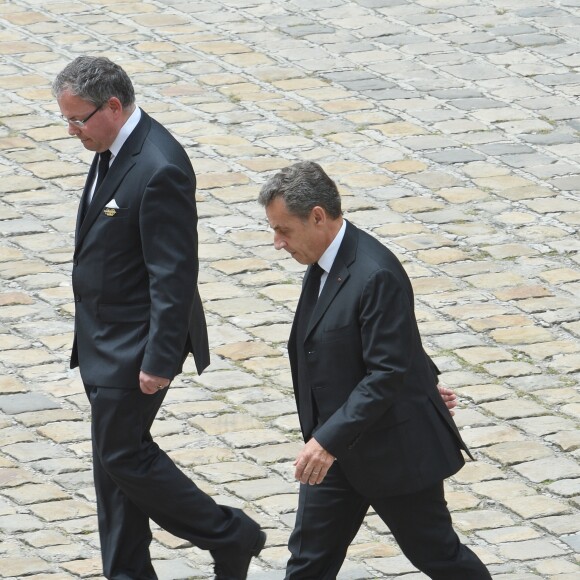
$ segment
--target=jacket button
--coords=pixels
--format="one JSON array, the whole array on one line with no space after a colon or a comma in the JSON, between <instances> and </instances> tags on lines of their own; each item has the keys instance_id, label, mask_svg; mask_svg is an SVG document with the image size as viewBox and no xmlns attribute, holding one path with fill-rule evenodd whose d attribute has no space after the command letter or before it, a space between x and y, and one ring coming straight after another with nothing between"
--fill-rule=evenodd
<instances>
[{"instance_id":1,"label":"jacket button","mask_svg":"<svg viewBox=\"0 0 580 580\"><path fill-rule=\"evenodd\" d=\"M81 302L81 297L79 295L75 295L75 302Z\"/></svg>"}]
</instances>

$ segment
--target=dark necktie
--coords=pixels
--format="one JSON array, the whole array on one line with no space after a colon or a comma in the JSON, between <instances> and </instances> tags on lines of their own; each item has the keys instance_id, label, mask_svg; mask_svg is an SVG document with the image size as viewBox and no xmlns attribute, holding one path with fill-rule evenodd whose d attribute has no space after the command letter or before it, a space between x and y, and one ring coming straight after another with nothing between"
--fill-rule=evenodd
<instances>
[{"instance_id":1,"label":"dark necktie","mask_svg":"<svg viewBox=\"0 0 580 580\"><path fill-rule=\"evenodd\" d=\"M314 400L307 367L307 360L309 356L308 347L304 344L309 324L318 299L321 277L324 271L316 262L310 269L303 288L296 315L296 343L298 374L298 411L302 428L311 431L318 422L318 413L316 404ZM305 431L304 435L308 436L311 434Z\"/></svg>"},{"instance_id":2,"label":"dark necktie","mask_svg":"<svg viewBox=\"0 0 580 580\"><path fill-rule=\"evenodd\" d=\"M94 192L96 193L98 190L108 171L111 157L111 150L107 150L99 154L98 171L97 180L95 186Z\"/></svg>"},{"instance_id":3,"label":"dark necktie","mask_svg":"<svg viewBox=\"0 0 580 580\"><path fill-rule=\"evenodd\" d=\"M81 203L81 221L84 220L90 204L94 195L98 190L108 171L111 157L111 151L107 150L99 154L99 157L97 171L97 179L93 191L89 188Z\"/></svg>"},{"instance_id":4,"label":"dark necktie","mask_svg":"<svg viewBox=\"0 0 580 580\"><path fill-rule=\"evenodd\" d=\"M303 289L299 308L297 314L297 336L300 348L305 338L307 329L318 298L320 287L321 277L324 271L316 262L310 269Z\"/></svg>"}]
</instances>

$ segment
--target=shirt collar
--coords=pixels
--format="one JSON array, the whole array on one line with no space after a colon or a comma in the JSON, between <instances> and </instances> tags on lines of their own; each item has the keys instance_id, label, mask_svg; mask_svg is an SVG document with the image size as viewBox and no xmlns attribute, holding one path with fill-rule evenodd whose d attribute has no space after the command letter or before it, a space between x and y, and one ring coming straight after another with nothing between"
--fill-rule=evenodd
<instances>
[{"instance_id":1,"label":"shirt collar","mask_svg":"<svg viewBox=\"0 0 580 580\"><path fill-rule=\"evenodd\" d=\"M109 148L113 159L117 156L123 145L135 128L139 122L141 117L141 110L139 107L135 107L135 109L120 130L111 146Z\"/></svg>"},{"instance_id":2,"label":"shirt collar","mask_svg":"<svg viewBox=\"0 0 580 580\"><path fill-rule=\"evenodd\" d=\"M337 234L329 246L318 261L319 266L327 273L330 272L345 234L346 226L346 220L343 220L341 227Z\"/></svg>"}]
</instances>

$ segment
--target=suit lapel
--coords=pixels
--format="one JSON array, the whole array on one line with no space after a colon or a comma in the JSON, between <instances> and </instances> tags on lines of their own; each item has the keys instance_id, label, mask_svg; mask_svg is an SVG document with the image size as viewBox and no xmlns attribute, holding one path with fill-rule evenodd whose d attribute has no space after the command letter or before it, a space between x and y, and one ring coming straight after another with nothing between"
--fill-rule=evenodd
<instances>
[{"instance_id":1,"label":"suit lapel","mask_svg":"<svg viewBox=\"0 0 580 580\"><path fill-rule=\"evenodd\" d=\"M83 216L85 216L88 205L89 192L93 183L98 162L98 154L95 154L86 180L84 188L78 208L75 232L75 240L79 240L79 234L83 219Z\"/></svg>"},{"instance_id":2,"label":"suit lapel","mask_svg":"<svg viewBox=\"0 0 580 580\"><path fill-rule=\"evenodd\" d=\"M306 335L307 337L320 320L350 275L347 266L337 257L328 276L318 300L309 323Z\"/></svg>"},{"instance_id":3,"label":"suit lapel","mask_svg":"<svg viewBox=\"0 0 580 580\"><path fill-rule=\"evenodd\" d=\"M349 267L355 259L358 239L358 230L347 221L346 231L338 252L313 312L306 334L307 337L319 322L330 305L342 288L347 279L350 277Z\"/></svg>"},{"instance_id":4,"label":"suit lapel","mask_svg":"<svg viewBox=\"0 0 580 580\"><path fill-rule=\"evenodd\" d=\"M129 158L121 159L116 157L98 191L95 191L93 198L88 207L84 219L81 224L77 241L77 248L81 244L84 238L105 206L113 197L116 190L126 174L135 163L133 159Z\"/></svg>"},{"instance_id":5,"label":"suit lapel","mask_svg":"<svg viewBox=\"0 0 580 580\"><path fill-rule=\"evenodd\" d=\"M123 145L115 158L98 191L95 191L93 198L88 207L83 221L81 211L88 200L88 193L92 184L98 156L97 155L93 161L85 187L77 221L76 249L75 255L86 235L105 206L112 198L127 173L135 164L151 125L151 118L142 110L140 121Z\"/></svg>"}]
</instances>

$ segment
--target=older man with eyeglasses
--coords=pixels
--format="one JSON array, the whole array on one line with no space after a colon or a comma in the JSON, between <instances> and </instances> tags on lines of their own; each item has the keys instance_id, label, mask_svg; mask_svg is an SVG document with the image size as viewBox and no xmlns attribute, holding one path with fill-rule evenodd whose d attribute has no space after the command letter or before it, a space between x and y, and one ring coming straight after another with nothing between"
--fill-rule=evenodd
<instances>
[{"instance_id":1,"label":"older man with eyeglasses","mask_svg":"<svg viewBox=\"0 0 580 580\"><path fill-rule=\"evenodd\" d=\"M78 213L72 277L75 302L75 331L70 367L78 366L91 407L94 476L104 576L116 580L149 580L157 578L150 556L150 519L169 532L211 552L217 580L244 580L252 557L258 555L267 539L257 523L239 510L219 505L186 477L152 439L150 429L173 378L181 372L186 356L192 351L199 374L209 365L208 339L204 315L197 287L198 267L195 194L196 178L187 153L166 129L135 105L134 89L126 71L106 58L79 57L64 68L53 82L53 91L70 135L79 138L85 148L96 153L88 175Z\"/></svg>"}]
</instances>

